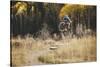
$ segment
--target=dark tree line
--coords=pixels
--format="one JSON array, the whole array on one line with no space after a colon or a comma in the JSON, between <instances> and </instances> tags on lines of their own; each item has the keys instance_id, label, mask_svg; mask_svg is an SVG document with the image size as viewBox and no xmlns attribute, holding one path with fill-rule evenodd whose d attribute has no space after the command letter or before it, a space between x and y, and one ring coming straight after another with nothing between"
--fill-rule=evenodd
<instances>
[{"instance_id":1,"label":"dark tree line","mask_svg":"<svg viewBox=\"0 0 100 67\"><path fill-rule=\"evenodd\" d=\"M58 32L58 25L59 23L62 19L64 15L68 15L71 18L72 22L73 20L71 29L75 34L76 30L75 32L77 25L78 24L82 24L83 28L84 29L88 29L88 28L94 31L95 33L96 31L96 6L92 6L76 5L61 4L49 3L34 2L22 1L11 1L10 4L10 8L11 12L10 14L11 24L10 22L11 26L11 35L24 35L29 33L30 34L34 34L41 30L44 26L44 24L47 24L47 29L51 32L49 33Z\"/></svg>"}]
</instances>

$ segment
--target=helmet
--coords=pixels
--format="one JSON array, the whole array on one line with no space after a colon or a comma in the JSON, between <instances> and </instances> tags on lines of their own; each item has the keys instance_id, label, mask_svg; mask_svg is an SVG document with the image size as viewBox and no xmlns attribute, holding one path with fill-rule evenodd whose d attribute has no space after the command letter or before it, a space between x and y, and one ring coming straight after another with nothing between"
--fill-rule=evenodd
<instances>
[{"instance_id":1,"label":"helmet","mask_svg":"<svg viewBox=\"0 0 100 67\"><path fill-rule=\"evenodd\" d=\"M63 18L64 21L68 21L68 16L66 14Z\"/></svg>"}]
</instances>

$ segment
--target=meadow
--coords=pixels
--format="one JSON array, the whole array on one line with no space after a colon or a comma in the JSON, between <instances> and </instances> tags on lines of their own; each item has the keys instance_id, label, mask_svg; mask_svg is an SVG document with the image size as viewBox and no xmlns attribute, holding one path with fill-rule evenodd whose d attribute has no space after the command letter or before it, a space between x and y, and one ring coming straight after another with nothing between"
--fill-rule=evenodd
<instances>
[{"instance_id":1,"label":"meadow","mask_svg":"<svg viewBox=\"0 0 100 67\"><path fill-rule=\"evenodd\" d=\"M96 61L96 37L94 36L85 36L81 38L79 38L79 39L75 37L73 38L69 38L67 37L63 40L55 40L51 38L49 38L45 40L38 38L28 37L22 38L19 36L20 37L12 38L11 39L11 56L12 66L18 66L31 65L46 64L54 64L69 63L84 62Z\"/></svg>"}]
</instances>

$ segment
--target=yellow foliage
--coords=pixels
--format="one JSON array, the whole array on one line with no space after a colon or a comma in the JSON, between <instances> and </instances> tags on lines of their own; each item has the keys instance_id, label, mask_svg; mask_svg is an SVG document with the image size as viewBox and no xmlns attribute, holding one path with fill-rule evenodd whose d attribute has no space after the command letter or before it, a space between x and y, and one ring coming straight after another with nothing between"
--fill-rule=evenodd
<instances>
[{"instance_id":1,"label":"yellow foliage","mask_svg":"<svg viewBox=\"0 0 100 67\"><path fill-rule=\"evenodd\" d=\"M28 5L24 2L18 2L12 7L17 10L16 15L21 14L27 11L27 7Z\"/></svg>"},{"instance_id":2,"label":"yellow foliage","mask_svg":"<svg viewBox=\"0 0 100 67\"><path fill-rule=\"evenodd\" d=\"M75 11L82 12L84 9L85 11L85 6L83 5L73 5L69 4L71 5L65 4L62 8L60 12L59 17L62 17L67 14L67 15L70 14Z\"/></svg>"}]
</instances>

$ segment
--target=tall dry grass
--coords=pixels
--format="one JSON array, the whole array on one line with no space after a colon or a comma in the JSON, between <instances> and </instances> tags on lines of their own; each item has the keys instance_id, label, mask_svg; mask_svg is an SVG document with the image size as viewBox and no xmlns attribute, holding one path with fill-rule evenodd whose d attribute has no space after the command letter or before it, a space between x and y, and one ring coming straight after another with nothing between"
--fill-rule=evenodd
<instances>
[{"instance_id":1,"label":"tall dry grass","mask_svg":"<svg viewBox=\"0 0 100 67\"><path fill-rule=\"evenodd\" d=\"M96 61L96 41L95 37L88 36L90 37L84 37L80 39L76 39L76 38L70 40L72 41L68 42L67 39L60 42L58 44L62 43L64 45L62 46L61 46L56 50L49 54L44 56L40 56L39 59L41 61L45 63L63 63L78 62L83 62L87 61L85 62L92 61Z\"/></svg>"},{"instance_id":2,"label":"tall dry grass","mask_svg":"<svg viewBox=\"0 0 100 67\"><path fill-rule=\"evenodd\" d=\"M89 36L85 37L85 36L79 39L75 38L72 38L68 39L67 36L64 40L60 40L56 41L50 38L49 38L45 40L40 39L42 38L37 38L35 39L31 37L22 38L20 37L16 38L12 38L11 41L12 51L11 53L12 57L11 61L12 59L12 65L15 66L31 65L38 64L53 64L60 63L81 62L96 61L96 37L94 36ZM52 47L56 47L58 49L51 50L50 48Z\"/></svg>"}]
</instances>

